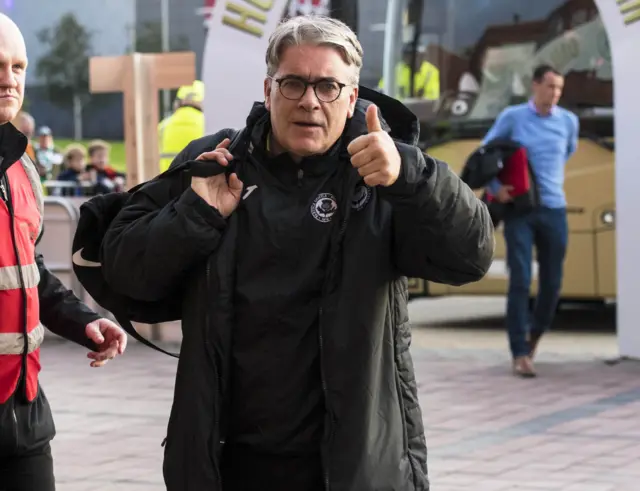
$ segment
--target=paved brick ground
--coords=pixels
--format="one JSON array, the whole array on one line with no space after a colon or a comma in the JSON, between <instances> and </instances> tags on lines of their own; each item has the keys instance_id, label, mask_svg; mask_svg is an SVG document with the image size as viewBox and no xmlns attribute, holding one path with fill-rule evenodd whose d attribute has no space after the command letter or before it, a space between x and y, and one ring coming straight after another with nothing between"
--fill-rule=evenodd
<instances>
[{"instance_id":1,"label":"paved brick ground","mask_svg":"<svg viewBox=\"0 0 640 491\"><path fill-rule=\"evenodd\" d=\"M538 367L541 376L535 380L518 380L509 375L507 354L501 349L424 349L425 343L418 343L413 349L430 453L429 462L433 491L639 491L640 485L640 365L631 362L609 367L591 353L555 353L548 348L541 355ZM48 339L43 354L43 385L54 409L58 433L53 445L60 491L161 491L162 442L172 396L175 361L132 342L126 356L102 369L90 369L82 349L55 339Z\"/></svg>"}]
</instances>

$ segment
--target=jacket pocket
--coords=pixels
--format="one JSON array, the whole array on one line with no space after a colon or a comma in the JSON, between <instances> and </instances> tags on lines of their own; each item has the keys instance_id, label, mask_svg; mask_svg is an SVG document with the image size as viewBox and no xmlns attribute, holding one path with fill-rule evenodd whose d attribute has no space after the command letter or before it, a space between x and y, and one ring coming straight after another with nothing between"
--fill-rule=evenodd
<instances>
[{"instance_id":1,"label":"jacket pocket","mask_svg":"<svg viewBox=\"0 0 640 491\"><path fill-rule=\"evenodd\" d=\"M18 444L18 423L13 394L6 402L0 405L0 458L6 457L15 454Z\"/></svg>"},{"instance_id":2,"label":"jacket pocket","mask_svg":"<svg viewBox=\"0 0 640 491\"><path fill-rule=\"evenodd\" d=\"M48 401L41 387L38 387L38 393L35 399L30 403L23 403L18 400L15 406L15 413L17 417L17 446L16 451L20 454L24 454L45 447L53 438L55 434L55 428L52 415Z\"/></svg>"}]
</instances>

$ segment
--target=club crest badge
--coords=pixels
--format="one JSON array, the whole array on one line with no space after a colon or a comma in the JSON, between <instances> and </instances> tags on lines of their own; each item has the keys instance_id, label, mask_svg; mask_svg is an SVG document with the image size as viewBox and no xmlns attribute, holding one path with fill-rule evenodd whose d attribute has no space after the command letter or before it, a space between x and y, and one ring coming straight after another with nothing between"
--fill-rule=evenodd
<instances>
[{"instance_id":1,"label":"club crest badge","mask_svg":"<svg viewBox=\"0 0 640 491\"><path fill-rule=\"evenodd\" d=\"M323 193L318 195L311 205L311 214L316 220L322 223L326 223L330 222L338 207L335 197L329 193Z\"/></svg>"},{"instance_id":2,"label":"club crest badge","mask_svg":"<svg viewBox=\"0 0 640 491\"><path fill-rule=\"evenodd\" d=\"M370 200L372 195L372 191L370 187L365 184L361 184L356 188L351 204L352 208L356 211L360 211L368 204Z\"/></svg>"}]
</instances>

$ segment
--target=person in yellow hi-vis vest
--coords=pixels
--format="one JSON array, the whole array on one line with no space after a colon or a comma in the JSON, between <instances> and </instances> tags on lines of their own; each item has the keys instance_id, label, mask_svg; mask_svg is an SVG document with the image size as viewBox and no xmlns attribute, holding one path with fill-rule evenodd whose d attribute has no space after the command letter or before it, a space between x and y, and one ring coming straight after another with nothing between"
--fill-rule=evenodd
<instances>
[{"instance_id":1,"label":"person in yellow hi-vis vest","mask_svg":"<svg viewBox=\"0 0 640 491\"><path fill-rule=\"evenodd\" d=\"M205 121L202 106L204 95L204 84L197 79L192 85L182 87L178 90L174 104L174 113L160 122L158 126L158 135L160 159L160 172L166 171L177 154L182 150L192 141L204 136L205 128Z\"/></svg>"},{"instance_id":2,"label":"person in yellow hi-vis vest","mask_svg":"<svg viewBox=\"0 0 640 491\"><path fill-rule=\"evenodd\" d=\"M428 100L438 100L440 97L440 73L438 68L428 61L424 61L414 75L414 97L422 98ZM396 92L393 96L398 99L405 99L411 97L411 89L410 82L411 76L410 57L405 52L405 59L399 62L396 68ZM384 79L381 79L378 86L380 90L384 89Z\"/></svg>"}]
</instances>

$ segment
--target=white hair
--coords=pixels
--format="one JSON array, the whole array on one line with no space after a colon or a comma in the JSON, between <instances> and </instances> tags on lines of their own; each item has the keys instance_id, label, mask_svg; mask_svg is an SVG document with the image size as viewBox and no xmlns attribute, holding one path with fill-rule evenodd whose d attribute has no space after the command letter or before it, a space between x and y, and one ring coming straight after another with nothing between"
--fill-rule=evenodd
<instances>
[{"instance_id":1,"label":"white hair","mask_svg":"<svg viewBox=\"0 0 640 491\"><path fill-rule=\"evenodd\" d=\"M298 46L306 44L329 46L337 50L346 64L354 68L353 83L358 83L362 65L363 51L355 33L343 22L329 17L316 15L304 15L291 18L280 23L270 37L266 55L267 72L268 76L274 76L278 69L281 57L285 49L291 46Z\"/></svg>"}]
</instances>

